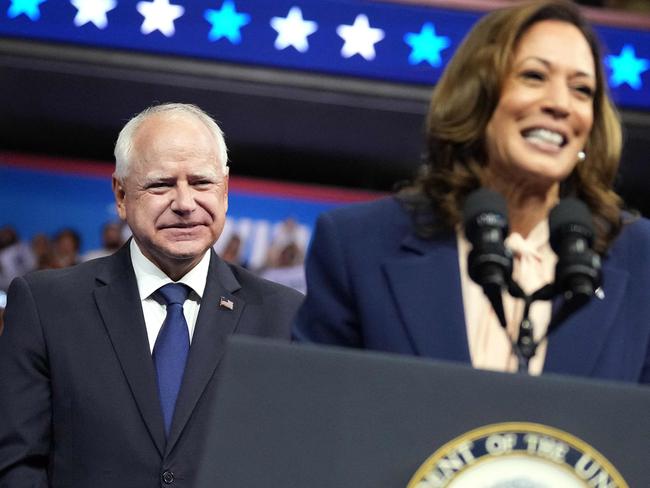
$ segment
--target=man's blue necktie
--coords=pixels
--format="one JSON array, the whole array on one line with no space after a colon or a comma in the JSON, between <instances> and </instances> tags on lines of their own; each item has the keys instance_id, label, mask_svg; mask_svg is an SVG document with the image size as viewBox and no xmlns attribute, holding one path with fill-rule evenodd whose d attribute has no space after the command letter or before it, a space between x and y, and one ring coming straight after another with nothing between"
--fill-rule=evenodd
<instances>
[{"instance_id":1,"label":"man's blue necktie","mask_svg":"<svg viewBox=\"0 0 650 488\"><path fill-rule=\"evenodd\" d=\"M183 304L189 293L189 288L183 284L171 283L161 287L158 291L167 303L167 314L165 320L156 340L153 352L153 358L157 371L158 385L166 433L169 434L177 397L179 392L190 347L188 326L183 313Z\"/></svg>"}]
</instances>

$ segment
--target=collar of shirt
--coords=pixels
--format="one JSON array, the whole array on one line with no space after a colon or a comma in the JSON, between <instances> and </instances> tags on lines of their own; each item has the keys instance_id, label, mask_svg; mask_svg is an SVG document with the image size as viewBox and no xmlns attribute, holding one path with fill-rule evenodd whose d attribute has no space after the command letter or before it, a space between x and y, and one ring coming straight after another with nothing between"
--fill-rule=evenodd
<instances>
[{"instance_id":1,"label":"collar of shirt","mask_svg":"<svg viewBox=\"0 0 650 488\"><path fill-rule=\"evenodd\" d=\"M163 302L155 293L160 287L172 281L168 276L146 257L141 252L136 242L132 240L130 244L132 266L136 276L149 345L152 352L158 335L166 316L166 307ZM189 272L178 281L190 287L192 291L183 305L184 314L188 327L191 343L193 337L200 307L201 299L205 289L211 253L207 251L200 262Z\"/></svg>"},{"instance_id":2,"label":"collar of shirt","mask_svg":"<svg viewBox=\"0 0 650 488\"><path fill-rule=\"evenodd\" d=\"M131 239L130 246L131 259L137 281L140 299L144 300L148 298L162 286L174 282L168 276L142 253L134 238ZM200 262L177 282L187 285L201 300L206 285L210 259L210 252L207 250Z\"/></svg>"},{"instance_id":3,"label":"collar of shirt","mask_svg":"<svg viewBox=\"0 0 650 488\"><path fill-rule=\"evenodd\" d=\"M526 238L517 233L513 232L505 239L505 243L517 257L528 257L540 260L550 253L554 255L549 243L549 228L547 220L542 220L534 227Z\"/></svg>"}]
</instances>

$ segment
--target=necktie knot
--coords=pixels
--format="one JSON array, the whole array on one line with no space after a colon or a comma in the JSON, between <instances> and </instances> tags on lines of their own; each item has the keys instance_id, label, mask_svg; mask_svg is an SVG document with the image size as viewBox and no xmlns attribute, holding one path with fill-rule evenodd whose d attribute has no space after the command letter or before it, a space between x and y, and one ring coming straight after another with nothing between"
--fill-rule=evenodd
<instances>
[{"instance_id":1,"label":"necktie knot","mask_svg":"<svg viewBox=\"0 0 650 488\"><path fill-rule=\"evenodd\" d=\"M189 289L186 285L179 283L170 283L161 287L158 291L165 301L167 305L171 305L176 304L183 305L189 294Z\"/></svg>"}]
</instances>

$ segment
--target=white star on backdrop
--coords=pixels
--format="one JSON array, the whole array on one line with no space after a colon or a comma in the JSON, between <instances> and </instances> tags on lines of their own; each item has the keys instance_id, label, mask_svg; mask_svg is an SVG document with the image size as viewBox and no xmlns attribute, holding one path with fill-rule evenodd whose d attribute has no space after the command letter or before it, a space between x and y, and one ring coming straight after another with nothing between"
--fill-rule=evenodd
<instances>
[{"instance_id":1,"label":"white star on backdrop","mask_svg":"<svg viewBox=\"0 0 650 488\"><path fill-rule=\"evenodd\" d=\"M374 45L385 37L385 33L382 29L370 27L368 17L363 14L359 14L352 25L339 25L337 28L337 33L345 42L341 50L341 54L344 58L348 58L356 54L358 54L368 61L373 60L376 56Z\"/></svg>"},{"instance_id":2,"label":"white star on backdrop","mask_svg":"<svg viewBox=\"0 0 650 488\"><path fill-rule=\"evenodd\" d=\"M170 4L168 0L154 0L150 2L140 1L137 5L138 12L145 17L141 29L142 34L148 34L157 30L167 37L173 36L175 32L174 21L183 15L185 10L183 6Z\"/></svg>"},{"instance_id":3,"label":"white star on backdrop","mask_svg":"<svg viewBox=\"0 0 650 488\"><path fill-rule=\"evenodd\" d=\"M70 0L70 2L78 11L73 21L76 26L80 27L91 21L98 29L104 29L108 26L107 12L113 10L117 5L117 0Z\"/></svg>"},{"instance_id":4,"label":"white star on backdrop","mask_svg":"<svg viewBox=\"0 0 650 488\"><path fill-rule=\"evenodd\" d=\"M286 48L292 46L298 51L302 53L306 52L309 48L307 37L315 32L319 28L316 22L304 20L302 14L300 7L295 6L290 9L286 18L278 17L273 17L270 22L271 27L279 33L274 44L276 49L281 50Z\"/></svg>"}]
</instances>

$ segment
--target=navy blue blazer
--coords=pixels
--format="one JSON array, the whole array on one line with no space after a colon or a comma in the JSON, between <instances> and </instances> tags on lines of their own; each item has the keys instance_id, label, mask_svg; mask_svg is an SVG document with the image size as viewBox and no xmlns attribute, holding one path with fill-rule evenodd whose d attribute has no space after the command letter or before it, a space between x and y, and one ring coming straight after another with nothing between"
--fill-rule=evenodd
<instances>
[{"instance_id":1,"label":"navy blue blazer","mask_svg":"<svg viewBox=\"0 0 650 488\"><path fill-rule=\"evenodd\" d=\"M293 340L354 347L471 363L464 316L456 237L453 233L431 240L421 239L414 234L411 216L394 196L376 201L337 209L321 215L317 223L306 265L308 293L294 323ZM627 225L603 258L603 299L594 297L550 334L544 372L633 382L650 383L650 221L639 219Z\"/></svg>"},{"instance_id":2,"label":"navy blue blazer","mask_svg":"<svg viewBox=\"0 0 650 488\"><path fill-rule=\"evenodd\" d=\"M226 264L212 252L207 280L169 436L165 434L154 368L128 244L114 255L62 270L37 272L15 280L9 289L4 331L0 338L0 487L133 488L151 488L163 486L192 487L212 409L211 402L216 386L216 372L223 356L227 335L240 334L289 339L291 321L302 299L297 291L261 279L238 267ZM232 301L233 308L220 306L220 296Z\"/></svg>"}]
</instances>

